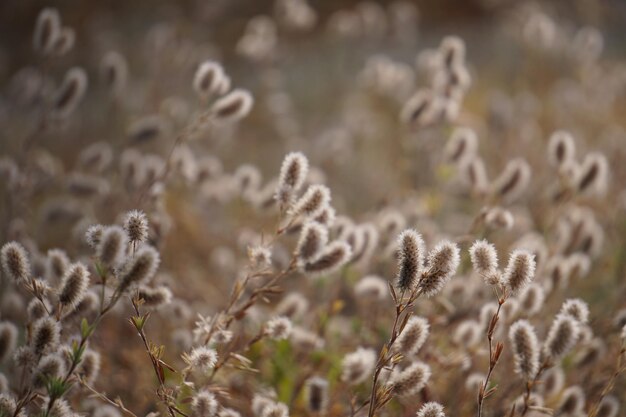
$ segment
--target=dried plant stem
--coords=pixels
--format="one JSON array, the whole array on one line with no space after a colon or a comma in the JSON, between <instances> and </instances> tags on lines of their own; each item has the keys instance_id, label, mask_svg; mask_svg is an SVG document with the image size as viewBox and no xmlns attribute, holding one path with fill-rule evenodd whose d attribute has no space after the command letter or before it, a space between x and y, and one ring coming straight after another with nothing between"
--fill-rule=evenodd
<instances>
[{"instance_id":1,"label":"dried plant stem","mask_svg":"<svg viewBox=\"0 0 626 417\"><path fill-rule=\"evenodd\" d=\"M85 388L89 391L96 397L106 402L120 410L122 412L132 417L139 417L131 411L125 407L120 399L113 400L108 397L103 393L99 392L92 387L82 378L78 378L78 382Z\"/></svg>"},{"instance_id":2,"label":"dried plant stem","mask_svg":"<svg viewBox=\"0 0 626 417\"><path fill-rule=\"evenodd\" d=\"M163 368L164 366L173 371L175 370L160 359L162 352L162 347L157 347L148 341L147 337L144 331L144 327L149 317L149 313L143 314L140 313L140 300L134 297L131 301L136 315L129 319L137 331L141 339L151 362L154 371L159 381L159 386L157 390L157 395L167 408L170 417L175 417L177 413L184 417L188 416L171 403L173 398L169 389L165 385L165 376Z\"/></svg>"},{"instance_id":3,"label":"dried plant stem","mask_svg":"<svg viewBox=\"0 0 626 417\"><path fill-rule=\"evenodd\" d=\"M218 313L212 321L211 328L206 337L204 343L208 344L217 327L219 317L225 318L224 322L219 324L225 329L228 329L233 321L242 319L248 309L252 307L259 298L269 294L278 292L280 290L275 286L279 280L293 271L296 265L295 256L286 268L274 275L270 272L263 272L247 275L243 280L237 281L234 287L227 307L220 313ZM254 290L243 304L235 309L235 305L241 300L248 282L254 278L259 278L264 276L271 276L272 278L262 286Z\"/></svg>"},{"instance_id":4,"label":"dried plant stem","mask_svg":"<svg viewBox=\"0 0 626 417\"><path fill-rule=\"evenodd\" d=\"M489 349L489 368L484 382L479 389L478 398L478 407L477 416L482 417L483 406L485 399L494 393L497 387L494 387L488 390L488 385L492 374L495 368L503 350L503 345L501 342L497 342L494 348L493 337L499 318L500 311L502 306L508 297L506 290L503 290L503 295L498 297L498 307L491 319L487 332L487 337Z\"/></svg>"},{"instance_id":5,"label":"dried plant stem","mask_svg":"<svg viewBox=\"0 0 626 417\"><path fill-rule=\"evenodd\" d=\"M380 401L378 393L378 381L381 371L392 362L394 358L399 359L393 353L393 346L396 340L401 333L412 313L409 309L421 293L420 285L417 285L405 302L404 297L404 290L398 298L392 285L390 284L390 290L393 298L396 304L396 312L390 338L380 351L373 378L372 389L370 395L368 417L373 417L378 409L388 402L391 398L387 396Z\"/></svg>"},{"instance_id":6,"label":"dried plant stem","mask_svg":"<svg viewBox=\"0 0 626 417\"><path fill-rule=\"evenodd\" d=\"M547 358L543 362L534 378L530 381L526 381L526 390L524 396L524 407L521 416L526 415L530 408L530 398L531 392L533 388L539 381L539 379L545 370L549 369L552 365ZM513 408L513 412L515 411Z\"/></svg>"},{"instance_id":7,"label":"dried plant stem","mask_svg":"<svg viewBox=\"0 0 626 417\"><path fill-rule=\"evenodd\" d=\"M622 344L620 351L617 357L615 369L607 383L603 389L599 397L590 411L588 417L595 417L599 411L600 406L603 399L614 389L615 383L617 379L621 373L626 371L626 361L624 360L626 356L626 345Z\"/></svg>"},{"instance_id":8,"label":"dried plant stem","mask_svg":"<svg viewBox=\"0 0 626 417\"><path fill-rule=\"evenodd\" d=\"M208 379L208 383L212 382L217 372L225 366L228 362L231 359L238 356L236 351L233 350L224 355L215 365ZM240 349L237 351L242 353L248 351L253 345L261 340L265 335L264 329L261 329L258 334L251 339Z\"/></svg>"}]
</instances>

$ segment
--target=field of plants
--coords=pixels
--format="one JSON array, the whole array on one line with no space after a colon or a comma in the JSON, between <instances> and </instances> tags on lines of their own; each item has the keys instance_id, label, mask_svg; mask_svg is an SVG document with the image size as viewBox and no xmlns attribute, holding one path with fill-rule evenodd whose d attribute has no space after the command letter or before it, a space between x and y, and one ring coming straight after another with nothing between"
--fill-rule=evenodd
<instances>
[{"instance_id":1,"label":"field of plants","mask_svg":"<svg viewBox=\"0 0 626 417\"><path fill-rule=\"evenodd\" d=\"M437 1L223 0L141 1L5 0L0 5L0 417L404 417L617 417L626 415L626 59L625 46L626 4L612 0L530 1L498 0Z\"/></svg>"}]
</instances>

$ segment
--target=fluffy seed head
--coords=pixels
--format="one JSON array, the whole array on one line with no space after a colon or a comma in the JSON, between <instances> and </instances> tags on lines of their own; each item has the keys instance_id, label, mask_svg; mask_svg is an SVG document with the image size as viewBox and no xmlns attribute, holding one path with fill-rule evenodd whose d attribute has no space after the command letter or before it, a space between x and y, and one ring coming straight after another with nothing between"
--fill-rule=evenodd
<instances>
[{"instance_id":1,"label":"fluffy seed head","mask_svg":"<svg viewBox=\"0 0 626 417\"><path fill-rule=\"evenodd\" d=\"M324 413L328 405L328 383L325 379L318 377L311 377L305 383L307 406L309 410L314 413Z\"/></svg>"},{"instance_id":2,"label":"fluffy seed head","mask_svg":"<svg viewBox=\"0 0 626 417\"><path fill-rule=\"evenodd\" d=\"M465 320L459 324L453 333L452 338L455 344L470 348L476 345L480 339L481 335L484 333L483 328L479 322L475 320Z\"/></svg>"},{"instance_id":3,"label":"fluffy seed head","mask_svg":"<svg viewBox=\"0 0 626 417\"><path fill-rule=\"evenodd\" d=\"M254 100L249 91L241 89L236 89L217 100L211 107L211 113L215 121L221 124L230 124L239 121L248 115L252 108Z\"/></svg>"},{"instance_id":4,"label":"fluffy seed head","mask_svg":"<svg viewBox=\"0 0 626 417\"><path fill-rule=\"evenodd\" d=\"M102 236L104 229L103 225L90 225L85 233L85 241L91 248L95 249L99 246Z\"/></svg>"},{"instance_id":5,"label":"fluffy seed head","mask_svg":"<svg viewBox=\"0 0 626 417\"><path fill-rule=\"evenodd\" d=\"M567 299L563 304L559 313L561 314L568 315L572 317L582 325L587 323L589 319L589 308L586 302L580 299L576 298L577 299Z\"/></svg>"},{"instance_id":6,"label":"fluffy seed head","mask_svg":"<svg viewBox=\"0 0 626 417\"><path fill-rule=\"evenodd\" d=\"M492 229L500 229L509 230L513 227L515 220L512 213L510 211L497 206L488 209L485 213L484 221L487 226Z\"/></svg>"},{"instance_id":7,"label":"fluffy seed head","mask_svg":"<svg viewBox=\"0 0 626 417\"><path fill-rule=\"evenodd\" d=\"M62 278L59 293L59 302L64 306L74 309L84 297L89 283L89 273L86 267L81 263L77 263L70 266Z\"/></svg>"},{"instance_id":8,"label":"fluffy seed head","mask_svg":"<svg viewBox=\"0 0 626 417\"><path fill-rule=\"evenodd\" d=\"M317 222L312 221L305 223L302 229L295 253L299 261L304 264L305 263L313 261L321 252L328 242L328 232L326 228Z\"/></svg>"},{"instance_id":9,"label":"fluffy seed head","mask_svg":"<svg viewBox=\"0 0 626 417\"><path fill-rule=\"evenodd\" d=\"M462 161L475 156L478 145L477 137L474 131L468 128L456 128L453 132L446 146L446 155L449 160L453 162L458 163Z\"/></svg>"},{"instance_id":10,"label":"fluffy seed head","mask_svg":"<svg viewBox=\"0 0 626 417\"><path fill-rule=\"evenodd\" d=\"M543 396L547 399L553 397L562 391L565 381L565 375L561 367L557 366L549 369L544 373L542 380L543 380L543 384L539 387L541 391Z\"/></svg>"},{"instance_id":11,"label":"fluffy seed head","mask_svg":"<svg viewBox=\"0 0 626 417\"><path fill-rule=\"evenodd\" d=\"M117 95L121 94L126 86L128 78L128 65L124 56L115 51L110 51L105 54L100 64L100 76L104 83L112 94Z\"/></svg>"},{"instance_id":12,"label":"fluffy seed head","mask_svg":"<svg viewBox=\"0 0 626 417\"><path fill-rule=\"evenodd\" d=\"M38 298L34 298L28 303L27 310L28 318L30 322L34 322L43 317L49 312L45 309L49 306L46 304L45 306Z\"/></svg>"},{"instance_id":13,"label":"fluffy seed head","mask_svg":"<svg viewBox=\"0 0 626 417\"><path fill-rule=\"evenodd\" d=\"M308 301L302 294L295 292L291 292L284 297L278 304L275 310L275 314L279 316L285 316L293 319L301 316L307 311L308 307Z\"/></svg>"},{"instance_id":14,"label":"fluffy seed head","mask_svg":"<svg viewBox=\"0 0 626 417\"><path fill-rule=\"evenodd\" d=\"M534 255L524 250L518 250L511 252L507 266L503 274L503 282L508 287L511 292L516 293L526 287L534 278L536 263L535 265Z\"/></svg>"},{"instance_id":15,"label":"fluffy seed head","mask_svg":"<svg viewBox=\"0 0 626 417\"><path fill-rule=\"evenodd\" d=\"M416 92L404 105L401 111L400 117L401 121L411 126L417 127L417 128L429 125L435 122L440 115L442 104L441 100L431 91L428 89L421 89Z\"/></svg>"},{"instance_id":16,"label":"fluffy seed head","mask_svg":"<svg viewBox=\"0 0 626 417\"><path fill-rule=\"evenodd\" d=\"M576 385L577 386L572 386L565 389L561 397L561 400L558 409L560 414L569 415L573 415L584 410L585 402L585 395L583 390L580 386Z\"/></svg>"},{"instance_id":17,"label":"fluffy seed head","mask_svg":"<svg viewBox=\"0 0 626 417\"><path fill-rule=\"evenodd\" d=\"M576 185L578 192L595 195L603 195L606 193L609 171L609 167L605 155L595 152L586 155L582 163L576 179Z\"/></svg>"},{"instance_id":18,"label":"fluffy seed head","mask_svg":"<svg viewBox=\"0 0 626 417\"><path fill-rule=\"evenodd\" d=\"M456 271L460 263L460 255L458 246L450 241L442 241L429 253L427 267L418 284L422 292L426 297L430 297L438 293L449 280Z\"/></svg>"},{"instance_id":19,"label":"fluffy seed head","mask_svg":"<svg viewBox=\"0 0 626 417\"><path fill-rule=\"evenodd\" d=\"M269 267L272 263L272 255L271 248L266 246L257 245L248 248L248 257L250 261L254 266L261 267Z\"/></svg>"},{"instance_id":20,"label":"fluffy seed head","mask_svg":"<svg viewBox=\"0 0 626 417\"><path fill-rule=\"evenodd\" d=\"M107 266L113 267L121 263L124 259L127 245L127 235L121 227L117 226L108 226L103 230L101 238L97 246L96 255L103 264Z\"/></svg>"},{"instance_id":21,"label":"fluffy seed head","mask_svg":"<svg viewBox=\"0 0 626 417\"><path fill-rule=\"evenodd\" d=\"M274 403L271 403L265 406L261 412L260 417L289 417L289 410L286 404L278 402Z\"/></svg>"},{"instance_id":22,"label":"fluffy seed head","mask_svg":"<svg viewBox=\"0 0 626 417\"><path fill-rule=\"evenodd\" d=\"M9 242L4 245L0 251L0 261L2 265L3 273L8 277L16 281L29 279L30 273L30 268L27 253L23 246L16 242Z\"/></svg>"},{"instance_id":23,"label":"fluffy seed head","mask_svg":"<svg viewBox=\"0 0 626 417\"><path fill-rule=\"evenodd\" d=\"M55 117L60 118L65 118L71 114L82 100L87 88L88 80L86 73L81 67L74 67L67 72L61 85L54 96L52 106Z\"/></svg>"},{"instance_id":24,"label":"fluffy seed head","mask_svg":"<svg viewBox=\"0 0 626 417\"><path fill-rule=\"evenodd\" d=\"M576 342L580 331L579 322L570 315L560 314L556 316L556 317L551 326L547 336L544 342L543 351L544 355L553 359L557 359L565 355L572 349Z\"/></svg>"},{"instance_id":25,"label":"fluffy seed head","mask_svg":"<svg viewBox=\"0 0 626 417\"><path fill-rule=\"evenodd\" d=\"M170 303L172 299L172 293L170 289L164 286L155 287L155 288L143 286L139 288L139 297L144 300L144 305L148 307L158 307L162 305Z\"/></svg>"},{"instance_id":26,"label":"fluffy seed head","mask_svg":"<svg viewBox=\"0 0 626 417\"><path fill-rule=\"evenodd\" d=\"M527 188L531 177L531 168L525 160L520 158L516 158L508 162L505 168L499 177L493 182L493 193L509 203L511 203L520 197Z\"/></svg>"},{"instance_id":27,"label":"fluffy seed head","mask_svg":"<svg viewBox=\"0 0 626 417\"><path fill-rule=\"evenodd\" d=\"M481 275L486 276L496 271L498 266L497 252L493 244L490 243L485 240L476 240L469 250L472 264L475 270Z\"/></svg>"},{"instance_id":28,"label":"fluffy seed head","mask_svg":"<svg viewBox=\"0 0 626 417\"><path fill-rule=\"evenodd\" d=\"M487 192L489 182L485 165L481 158L477 156L465 159L460 162L459 171L461 179L469 186L474 193L481 195Z\"/></svg>"},{"instance_id":29,"label":"fluffy seed head","mask_svg":"<svg viewBox=\"0 0 626 417\"><path fill-rule=\"evenodd\" d=\"M216 417L218 412L219 404L214 394L213 394L207 390L202 390L193 396L191 404L191 408L195 417Z\"/></svg>"},{"instance_id":30,"label":"fluffy seed head","mask_svg":"<svg viewBox=\"0 0 626 417\"><path fill-rule=\"evenodd\" d=\"M47 254L47 274L50 280L54 282L58 282L65 273L70 264L70 260L65 251L58 249L50 249Z\"/></svg>"},{"instance_id":31,"label":"fluffy seed head","mask_svg":"<svg viewBox=\"0 0 626 417\"><path fill-rule=\"evenodd\" d=\"M398 257L398 270L396 278L398 288L402 291L409 291L414 288L423 269L425 252L425 244L420 234L413 229L407 229L400 234L397 239Z\"/></svg>"},{"instance_id":32,"label":"fluffy seed head","mask_svg":"<svg viewBox=\"0 0 626 417\"><path fill-rule=\"evenodd\" d=\"M48 54L52 49L60 34L61 28L61 18L56 8L44 8L39 14L36 21L33 39L34 50L43 54Z\"/></svg>"},{"instance_id":33,"label":"fluffy seed head","mask_svg":"<svg viewBox=\"0 0 626 417\"><path fill-rule=\"evenodd\" d=\"M101 358L99 353L91 349L86 349L83 355L80 363L78 369L78 373L83 376L88 383L93 383L96 379L99 373L100 369L101 362Z\"/></svg>"},{"instance_id":34,"label":"fluffy seed head","mask_svg":"<svg viewBox=\"0 0 626 417\"><path fill-rule=\"evenodd\" d=\"M213 349L206 347L202 346L200 347L194 348L186 358L189 364L192 368L197 369L201 371L206 373L214 368L217 362L218 357L217 352Z\"/></svg>"},{"instance_id":35,"label":"fluffy seed head","mask_svg":"<svg viewBox=\"0 0 626 417\"><path fill-rule=\"evenodd\" d=\"M425 342L429 334L429 325L428 320L422 317L412 316L408 321L394 345L395 348L406 356L415 356Z\"/></svg>"},{"instance_id":36,"label":"fluffy seed head","mask_svg":"<svg viewBox=\"0 0 626 417\"><path fill-rule=\"evenodd\" d=\"M286 155L281 166L278 184L276 191L276 199L282 204L289 205L293 198L293 194L299 190L305 182L309 168L308 160L304 154L299 152L293 152Z\"/></svg>"},{"instance_id":37,"label":"fluffy seed head","mask_svg":"<svg viewBox=\"0 0 626 417\"><path fill-rule=\"evenodd\" d=\"M422 362L414 362L403 370L394 370L387 384L388 384L394 394L401 396L406 396L415 395L425 387L431 375L431 370L429 366Z\"/></svg>"},{"instance_id":38,"label":"fluffy seed head","mask_svg":"<svg viewBox=\"0 0 626 417\"><path fill-rule=\"evenodd\" d=\"M448 69L464 64L465 58L465 45L464 40L456 36L446 36L442 41L439 47L439 52L441 55L443 66Z\"/></svg>"},{"instance_id":39,"label":"fluffy seed head","mask_svg":"<svg viewBox=\"0 0 626 417\"><path fill-rule=\"evenodd\" d=\"M609 395L602 399L597 412L596 417L617 417L619 412L620 406L619 400L615 396Z\"/></svg>"},{"instance_id":40,"label":"fluffy seed head","mask_svg":"<svg viewBox=\"0 0 626 417\"><path fill-rule=\"evenodd\" d=\"M542 286L536 283L532 283L521 291L518 297L520 304L520 306L524 314L528 316L532 316L540 312L544 302L545 298L545 292Z\"/></svg>"},{"instance_id":41,"label":"fluffy seed head","mask_svg":"<svg viewBox=\"0 0 626 417\"><path fill-rule=\"evenodd\" d=\"M292 323L290 319L286 317L280 316L272 319L267 322L265 326L265 334L272 339L276 340L287 339L290 335L292 328Z\"/></svg>"},{"instance_id":42,"label":"fluffy seed head","mask_svg":"<svg viewBox=\"0 0 626 417\"><path fill-rule=\"evenodd\" d=\"M305 264L302 268L305 273L314 274L314 275L329 274L335 271L346 263L350 259L351 253L350 245L342 241L333 241L325 247L314 261Z\"/></svg>"},{"instance_id":43,"label":"fluffy seed head","mask_svg":"<svg viewBox=\"0 0 626 417\"><path fill-rule=\"evenodd\" d=\"M442 405L436 402L428 402L423 405L418 411L416 417L446 417Z\"/></svg>"},{"instance_id":44,"label":"fluffy seed head","mask_svg":"<svg viewBox=\"0 0 626 417\"><path fill-rule=\"evenodd\" d=\"M122 269L119 276L120 277L119 290L123 291L129 288L131 285L144 283L153 277L157 270L160 262L160 257L158 252L153 248L149 246L144 246L138 250L134 257L127 259L125 266Z\"/></svg>"},{"instance_id":45,"label":"fluffy seed head","mask_svg":"<svg viewBox=\"0 0 626 417\"><path fill-rule=\"evenodd\" d=\"M75 44L76 38L76 34L73 28L67 27L63 27L60 31L54 43L50 52L54 55L58 56L62 56L66 54L71 51Z\"/></svg>"},{"instance_id":46,"label":"fluffy seed head","mask_svg":"<svg viewBox=\"0 0 626 417\"><path fill-rule=\"evenodd\" d=\"M376 353L371 349L367 349L360 347L355 351L344 356L342 363L342 369L341 380L351 385L357 385L367 380L371 375L374 369L376 360Z\"/></svg>"},{"instance_id":47,"label":"fluffy seed head","mask_svg":"<svg viewBox=\"0 0 626 417\"><path fill-rule=\"evenodd\" d=\"M147 240L148 234L148 221L146 215L141 211L137 210L133 210L127 213L124 223L124 230L125 230L129 240L134 243L137 242L143 242Z\"/></svg>"},{"instance_id":48,"label":"fluffy seed head","mask_svg":"<svg viewBox=\"0 0 626 417\"><path fill-rule=\"evenodd\" d=\"M533 380L539 368L540 352L539 345L535 331L532 325L527 320L518 320L510 327L509 336L515 360L515 371L523 377L527 381Z\"/></svg>"},{"instance_id":49,"label":"fluffy seed head","mask_svg":"<svg viewBox=\"0 0 626 417\"><path fill-rule=\"evenodd\" d=\"M298 216L302 216L306 218L314 218L321 214L325 208L329 206L331 198L330 190L325 185L311 185L300 199L298 199L290 210L290 214L294 217Z\"/></svg>"},{"instance_id":50,"label":"fluffy seed head","mask_svg":"<svg viewBox=\"0 0 626 417\"><path fill-rule=\"evenodd\" d=\"M574 141L570 133L565 131L556 131L550 137L548 145L548 158L550 163L555 167L559 167L573 160L576 152Z\"/></svg>"},{"instance_id":51,"label":"fluffy seed head","mask_svg":"<svg viewBox=\"0 0 626 417\"><path fill-rule=\"evenodd\" d=\"M198 95L203 98L207 98L217 94L224 94L230 86L230 82L224 71L223 67L219 63L208 60L199 65L194 76L193 83L193 88Z\"/></svg>"},{"instance_id":52,"label":"fluffy seed head","mask_svg":"<svg viewBox=\"0 0 626 417\"><path fill-rule=\"evenodd\" d=\"M59 343L60 335L60 326L57 321L50 317L46 317L41 319L34 323L31 341L31 347L36 355L40 355L46 351L54 348Z\"/></svg>"},{"instance_id":53,"label":"fluffy seed head","mask_svg":"<svg viewBox=\"0 0 626 417\"><path fill-rule=\"evenodd\" d=\"M8 356L12 354L16 346L17 342L18 331L16 326L12 322L4 321L0 323L0 363L2 363Z\"/></svg>"},{"instance_id":54,"label":"fluffy seed head","mask_svg":"<svg viewBox=\"0 0 626 417\"><path fill-rule=\"evenodd\" d=\"M327 227L329 227L333 226L336 215L335 209L331 206L327 206L320 214L313 219L315 221Z\"/></svg>"},{"instance_id":55,"label":"fluffy seed head","mask_svg":"<svg viewBox=\"0 0 626 417\"><path fill-rule=\"evenodd\" d=\"M58 378L64 376L66 372L66 368L65 363L59 355L55 354L50 354L41 358L33 375L35 386L41 387L44 386L47 378Z\"/></svg>"},{"instance_id":56,"label":"fluffy seed head","mask_svg":"<svg viewBox=\"0 0 626 417\"><path fill-rule=\"evenodd\" d=\"M357 298L366 301L381 301L386 299L389 293L387 281L377 276L370 275L362 278L354 287L355 294Z\"/></svg>"}]
</instances>

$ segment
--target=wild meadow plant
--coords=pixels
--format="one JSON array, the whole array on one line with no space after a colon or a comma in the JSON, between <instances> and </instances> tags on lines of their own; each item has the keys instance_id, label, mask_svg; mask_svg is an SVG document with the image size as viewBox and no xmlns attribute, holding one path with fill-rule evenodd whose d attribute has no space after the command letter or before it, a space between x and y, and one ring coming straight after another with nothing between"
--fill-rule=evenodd
<instances>
[{"instance_id":1,"label":"wild meadow plant","mask_svg":"<svg viewBox=\"0 0 626 417\"><path fill-rule=\"evenodd\" d=\"M268 13L246 17L232 42L199 40L179 21L201 16L228 20L228 6L191 1L190 12L153 25L137 40L121 28L105 29L99 17L86 14L87 24L80 24L71 10L39 9L31 35L32 63L14 68L0 94L1 156L0 417L143 416L197 417L380 416L509 416L618 417L624 408L626 348L625 136L619 116L626 96L624 64L605 53L603 31L565 20L544 3L479 1L494 17L488 29L518 51L526 64L516 69L516 90L501 88L491 67L472 63L472 55L482 47L453 34L436 40L431 48L414 47L428 13L403 0L384 5L364 0L329 13L304 0L276 0ZM324 59L361 53L356 71L346 70L347 81L326 86L312 75L325 70ZM303 81L292 64L308 53L317 56ZM321 103L306 102L324 92L333 94ZM392 44L405 54L385 54Z\"/></svg>"}]
</instances>

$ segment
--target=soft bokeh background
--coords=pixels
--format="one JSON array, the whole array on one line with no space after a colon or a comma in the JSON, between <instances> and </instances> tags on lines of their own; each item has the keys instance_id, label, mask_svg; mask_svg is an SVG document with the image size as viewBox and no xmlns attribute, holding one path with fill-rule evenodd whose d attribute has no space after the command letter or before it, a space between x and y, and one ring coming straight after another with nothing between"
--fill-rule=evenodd
<instances>
[{"instance_id":1,"label":"soft bokeh background","mask_svg":"<svg viewBox=\"0 0 626 417\"><path fill-rule=\"evenodd\" d=\"M12 75L23 66L39 62L31 47L31 33L38 12L45 6L58 7L65 23L77 31L76 47L70 54L47 64L47 72L58 80L69 66L84 66L90 77L90 91L70 125L38 137L37 151L48 150L69 170L82 147L98 141L110 142L118 153L128 145L127 126L145 115L162 112L164 99L175 96L193 111L204 106L194 95L191 82L196 66L207 58L221 61L235 85L249 89L255 97L255 109L231 137L195 140L189 147L199 154L217 154L229 173L245 162L257 166L267 180L275 176L286 152L301 149L324 173L338 212L365 220L389 205L408 207L425 230L437 223L437 234L456 236L463 233L481 206L459 191L441 155L452 126L418 133L398 124L398 102L360 91L357 77L369 55L381 53L412 66L420 50L436 47L444 35L458 35L465 40L472 82L459 120L479 132L482 154L493 178L511 157L524 156L535 169L527 206L518 209L541 231L547 230L555 223L545 198L550 171L545 165L545 144L552 130L565 128L574 132L581 149L605 151L612 168L611 190L605 202L592 203L606 229L606 252L597 260L593 280L581 282L567 290L572 294L584 293L600 329L609 329L611 318L605 313L625 306L623 242L626 231L621 194L626 176L625 96L619 94L610 110L598 115L579 108L561 113L556 93L558 85L580 76L581 71L565 58L538 53L519 43L516 32L521 10L541 9L571 31L589 25L600 28L605 36L603 59L612 64L626 58L626 2L585 0L540 2L439 0L415 2L420 13L415 36L344 39L329 36L324 29L328 18L339 9L357 7L355 1L313 0L309 3L318 11L318 26L309 33L279 32L280 44L276 58L270 63L255 63L235 54L235 46L249 19L260 14L272 15L273 2L252 0L110 1L37 1L3 0L0 4L0 86L7 86ZM166 206L173 226L163 245L163 264L177 283L176 295L195 309L209 314L224 302L236 274L232 269L216 267L216 254L225 249L237 262L245 258L245 246L240 243L241 230L271 230L275 218L260 215L238 200L225 205L199 203L200 197L181 184L167 191ZM111 350L105 361L101 385L141 411L153 406L151 369L134 365L145 358L136 345ZM111 103L97 75L100 56L114 48L128 58L130 82L123 103ZM21 206L17 211L44 251L72 238L72 225L43 223L37 204ZM32 127L32 120L22 116L21 109L2 107L0 118L0 154L18 154L21 139ZM103 223L116 221L123 211L133 208L134 199L117 199L115 193L92 209L91 216ZM289 100L289 126L278 127L267 104L274 98L276 72ZM125 321L109 320L96 340L104 344L137 337ZM173 126L171 134L140 148L166 156L180 126ZM499 130L490 120L508 105L519 122ZM513 231L493 237L505 248L530 227L522 224ZM165 344L173 329L154 321L148 329ZM161 32L171 46L156 54L147 39ZM353 135L349 141L333 140L333 128L350 125ZM44 194L52 197L62 192L62 185L51 183ZM603 93L595 91L587 100L601 104ZM376 272L390 276L394 270L387 265ZM456 396L451 390L445 400L454 403Z\"/></svg>"}]
</instances>

